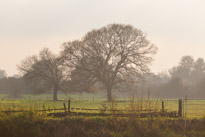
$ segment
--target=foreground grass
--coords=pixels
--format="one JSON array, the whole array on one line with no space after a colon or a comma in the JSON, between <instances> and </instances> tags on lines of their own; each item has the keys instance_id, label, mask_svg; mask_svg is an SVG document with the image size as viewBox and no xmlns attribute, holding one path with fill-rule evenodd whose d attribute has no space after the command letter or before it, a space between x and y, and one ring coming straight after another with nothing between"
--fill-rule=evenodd
<instances>
[{"instance_id":1,"label":"foreground grass","mask_svg":"<svg viewBox=\"0 0 205 137\"><path fill-rule=\"evenodd\" d=\"M164 119L159 117L154 120L149 119L139 119L131 117L130 118L108 117L77 117L73 116L62 119L50 119L34 113L32 112L23 112L25 113L12 114L10 115L0 114L0 133L1 137L205 137L205 119L195 119L189 120L186 128L184 126L184 120L180 119Z\"/></svg>"}]
</instances>

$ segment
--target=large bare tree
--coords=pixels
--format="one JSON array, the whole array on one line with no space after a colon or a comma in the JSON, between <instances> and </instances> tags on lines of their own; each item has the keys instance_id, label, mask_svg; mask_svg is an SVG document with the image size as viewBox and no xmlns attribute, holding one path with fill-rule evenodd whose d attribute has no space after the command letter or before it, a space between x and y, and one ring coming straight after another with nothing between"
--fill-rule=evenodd
<instances>
[{"instance_id":1,"label":"large bare tree","mask_svg":"<svg viewBox=\"0 0 205 137\"><path fill-rule=\"evenodd\" d=\"M147 40L146 35L140 30L130 25L115 24L111 24L96 30L92 30L85 35L82 40L78 40L64 43L63 46L62 57L66 58L67 62L67 66L75 68L83 69L85 71L91 76L92 76L95 81L99 81L103 83L105 88L107 92L107 97L108 101L112 101L112 89L118 82L122 82L128 75L137 76L135 77L141 76L141 74L145 73L149 70L148 66L151 62L153 60L152 55L156 53L157 48Z\"/></svg>"},{"instance_id":2,"label":"large bare tree","mask_svg":"<svg viewBox=\"0 0 205 137\"><path fill-rule=\"evenodd\" d=\"M45 48L37 55L29 57L22 61L20 65L18 65L18 68L23 75L23 76L26 80L26 81L34 92L48 92L48 90L53 90L53 100L56 101L57 99L57 93L63 86L64 80L67 79L68 76L66 72L68 72L65 66L64 65L64 60L58 56L50 52L49 49Z\"/></svg>"}]
</instances>

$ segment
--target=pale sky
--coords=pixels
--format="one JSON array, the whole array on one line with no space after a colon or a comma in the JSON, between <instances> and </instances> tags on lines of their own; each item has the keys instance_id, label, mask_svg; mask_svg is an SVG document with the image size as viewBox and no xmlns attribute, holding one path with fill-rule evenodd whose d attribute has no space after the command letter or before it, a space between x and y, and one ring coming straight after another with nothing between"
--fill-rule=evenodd
<instances>
[{"instance_id":1,"label":"pale sky","mask_svg":"<svg viewBox=\"0 0 205 137\"><path fill-rule=\"evenodd\" d=\"M95 28L99 28L108 24L117 23L130 24L141 30L147 34L149 40L157 46L159 50L151 67L153 72L159 72L168 69L177 64L183 55L192 55L195 59L199 57L205 58L205 0L0 0L0 69L6 70L7 74L11 76L18 73L16 66L21 60L30 55L36 54L44 47L48 47L54 52L58 52L62 43L70 40L79 39L87 32Z\"/></svg>"}]
</instances>

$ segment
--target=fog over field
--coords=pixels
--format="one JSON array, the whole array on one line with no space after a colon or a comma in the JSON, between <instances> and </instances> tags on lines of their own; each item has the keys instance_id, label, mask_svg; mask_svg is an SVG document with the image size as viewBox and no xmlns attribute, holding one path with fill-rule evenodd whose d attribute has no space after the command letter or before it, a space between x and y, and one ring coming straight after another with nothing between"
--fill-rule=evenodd
<instances>
[{"instance_id":1,"label":"fog over field","mask_svg":"<svg viewBox=\"0 0 205 137\"><path fill-rule=\"evenodd\" d=\"M205 137L205 0L0 0L0 137Z\"/></svg>"},{"instance_id":2,"label":"fog over field","mask_svg":"<svg viewBox=\"0 0 205 137\"><path fill-rule=\"evenodd\" d=\"M61 44L67 41L81 38L84 34L93 29L97 29L108 24L117 23L126 24L130 24L141 30L147 34L147 38L159 48L158 52L154 58L156 60L152 63L151 70L156 73L171 68L178 63L181 57L185 55L191 55L196 59L200 57L205 59L205 44L204 40L205 32L205 2L202 0L150 0L89 0L37 0L20 0L16 1L8 0L0 0L0 7L0 69L6 70L7 74L11 76L18 73L16 66L21 60L28 56L38 53L43 47L47 47L56 53L60 50Z\"/></svg>"}]
</instances>

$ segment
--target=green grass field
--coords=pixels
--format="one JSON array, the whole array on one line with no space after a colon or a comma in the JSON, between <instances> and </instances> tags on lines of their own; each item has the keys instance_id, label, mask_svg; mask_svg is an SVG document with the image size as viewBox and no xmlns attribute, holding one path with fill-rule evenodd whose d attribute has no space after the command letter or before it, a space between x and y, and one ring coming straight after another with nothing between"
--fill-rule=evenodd
<instances>
[{"instance_id":1,"label":"green grass field","mask_svg":"<svg viewBox=\"0 0 205 137\"><path fill-rule=\"evenodd\" d=\"M156 111L160 111L161 109L161 101L162 99L149 99L143 98L144 99L135 98L133 101L131 98L127 97L120 97L115 99L114 103L110 103L106 102L106 94L102 93L88 94L90 93L83 93L81 94L67 94L69 95L59 94L58 97L59 101L52 101L52 94L33 95L29 94L25 95L22 95L21 98L14 99L10 98L7 98L7 95L0 95L0 111L15 110L35 110L50 109L54 109L63 108L63 103L67 103L68 100L71 99L71 108L80 108L97 109L106 107L108 109L115 108L113 109L127 110L131 109L138 110L144 110L151 109ZM187 103L187 108L184 104L184 111L185 107L187 110L185 114L185 111L183 112L184 117L191 118L201 118L205 116L205 100L188 100ZM174 111L178 112L178 99L164 99L165 105L165 110L169 112ZM73 109L72 111L77 111L77 110ZM82 111L83 110L79 110L78 111Z\"/></svg>"},{"instance_id":2,"label":"green grass field","mask_svg":"<svg viewBox=\"0 0 205 137\"><path fill-rule=\"evenodd\" d=\"M67 103L68 100L71 99L71 107L78 107L83 108L81 107L90 108L99 108L102 104L102 103L106 101L106 98L102 98L102 99L98 96L102 96L99 94L68 94L70 95L59 94L58 97L59 101L52 101L52 94L33 95L26 94L28 95L22 95L21 98L17 98L15 99L11 98L7 98L7 95L0 95L0 110L27 110L31 109L38 110L43 108L44 105L45 109L50 109L63 108L63 103Z\"/></svg>"}]
</instances>

